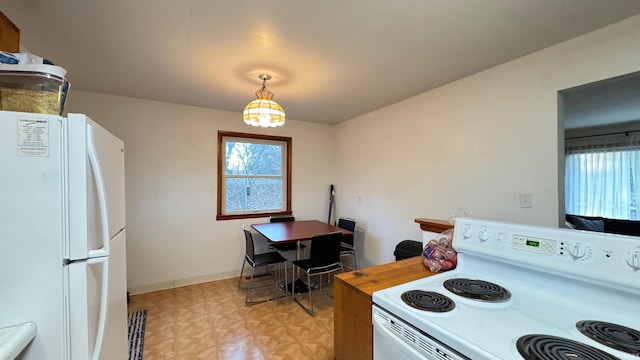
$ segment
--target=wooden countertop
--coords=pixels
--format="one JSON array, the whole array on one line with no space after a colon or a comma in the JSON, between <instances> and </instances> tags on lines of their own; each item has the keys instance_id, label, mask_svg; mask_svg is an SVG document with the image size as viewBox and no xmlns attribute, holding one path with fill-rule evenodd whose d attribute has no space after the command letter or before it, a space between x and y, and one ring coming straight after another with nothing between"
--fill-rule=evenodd
<instances>
[{"instance_id":1,"label":"wooden countertop","mask_svg":"<svg viewBox=\"0 0 640 360\"><path fill-rule=\"evenodd\" d=\"M373 292L404 283L433 275L423 264L421 256L414 257L389 263L339 274L335 276L370 299ZM420 224L421 230L439 233L454 227L448 221L436 219L416 218L415 222Z\"/></svg>"},{"instance_id":2,"label":"wooden countertop","mask_svg":"<svg viewBox=\"0 0 640 360\"><path fill-rule=\"evenodd\" d=\"M423 264L421 256L411 258L380 265L339 274L336 277L348 284L371 300L372 292L433 275Z\"/></svg>"},{"instance_id":3,"label":"wooden countertop","mask_svg":"<svg viewBox=\"0 0 640 360\"><path fill-rule=\"evenodd\" d=\"M380 265L339 274L335 276L334 291L334 358L338 360L371 360L373 356L372 296L373 292L434 275L422 264L422 255L410 258ZM421 230L440 233L453 227L449 222L443 220L419 218L414 220L420 224Z\"/></svg>"}]
</instances>

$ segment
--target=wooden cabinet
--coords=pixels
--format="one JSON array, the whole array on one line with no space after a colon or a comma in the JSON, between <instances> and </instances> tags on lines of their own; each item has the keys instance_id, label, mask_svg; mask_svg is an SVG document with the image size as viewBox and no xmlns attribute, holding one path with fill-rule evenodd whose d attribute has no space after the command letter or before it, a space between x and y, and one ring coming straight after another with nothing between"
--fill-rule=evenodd
<instances>
[{"instance_id":1,"label":"wooden cabinet","mask_svg":"<svg viewBox=\"0 0 640 360\"><path fill-rule=\"evenodd\" d=\"M0 11L0 50L10 52L19 52L19 29Z\"/></svg>"},{"instance_id":2,"label":"wooden cabinet","mask_svg":"<svg viewBox=\"0 0 640 360\"><path fill-rule=\"evenodd\" d=\"M371 317L372 305L372 292L432 275L422 263L422 258L419 256L390 263L340 274L335 276L334 289L334 343L335 359L342 360L371 360L373 348L373 333Z\"/></svg>"},{"instance_id":3,"label":"wooden cabinet","mask_svg":"<svg viewBox=\"0 0 640 360\"><path fill-rule=\"evenodd\" d=\"M373 330L371 317L373 292L404 283L433 275L422 263L422 256L415 257L381 265L340 274L335 276L334 287L334 357L338 360L371 360L373 356ZM419 218L414 221L420 224L421 230L439 233L453 227L448 222L441 220Z\"/></svg>"}]
</instances>

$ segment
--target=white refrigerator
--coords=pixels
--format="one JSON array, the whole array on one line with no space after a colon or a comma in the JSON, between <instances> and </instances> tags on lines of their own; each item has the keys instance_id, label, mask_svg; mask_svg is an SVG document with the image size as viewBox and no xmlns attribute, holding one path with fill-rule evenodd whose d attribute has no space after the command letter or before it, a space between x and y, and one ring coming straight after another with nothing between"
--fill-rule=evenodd
<instances>
[{"instance_id":1,"label":"white refrigerator","mask_svg":"<svg viewBox=\"0 0 640 360\"><path fill-rule=\"evenodd\" d=\"M37 334L17 359L34 360L88 359L123 360L128 359L126 284L126 238L124 182L124 143L86 116L79 114L69 114L66 118L53 115L0 111L0 328L31 322L37 325Z\"/></svg>"}]
</instances>

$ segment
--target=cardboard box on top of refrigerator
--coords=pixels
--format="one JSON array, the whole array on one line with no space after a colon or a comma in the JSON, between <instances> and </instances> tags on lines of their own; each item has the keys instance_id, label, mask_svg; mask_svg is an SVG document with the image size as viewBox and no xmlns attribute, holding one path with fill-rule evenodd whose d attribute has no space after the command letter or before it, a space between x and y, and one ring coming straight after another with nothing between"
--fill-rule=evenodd
<instances>
[{"instance_id":1,"label":"cardboard box on top of refrigerator","mask_svg":"<svg viewBox=\"0 0 640 360\"><path fill-rule=\"evenodd\" d=\"M69 84L65 77L67 72L64 68L55 65L33 64L0 64L0 110L61 115L63 111Z\"/></svg>"}]
</instances>

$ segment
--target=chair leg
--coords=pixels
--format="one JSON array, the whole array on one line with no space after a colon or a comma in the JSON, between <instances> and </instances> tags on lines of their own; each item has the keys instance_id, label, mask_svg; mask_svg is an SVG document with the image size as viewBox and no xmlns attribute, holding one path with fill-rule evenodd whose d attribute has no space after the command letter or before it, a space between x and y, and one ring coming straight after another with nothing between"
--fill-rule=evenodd
<instances>
[{"instance_id":1,"label":"chair leg","mask_svg":"<svg viewBox=\"0 0 640 360\"><path fill-rule=\"evenodd\" d=\"M287 281L288 279L286 262L282 263L281 263L275 264L276 268L275 286L280 289L282 288L279 285L279 281L283 281L284 287L284 296L285 298L288 294L288 286ZM283 265L284 271L284 279L282 280L280 279L280 275L281 271L280 268L281 264Z\"/></svg>"},{"instance_id":2,"label":"chair leg","mask_svg":"<svg viewBox=\"0 0 640 360\"><path fill-rule=\"evenodd\" d=\"M238 288L241 288L241 282L243 274L244 269L246 264L246 258L244 258L243 261L242 265L241 272L238 283Z\"/></svg>"},{"instance_id":3,"label":"chair leg","mask_svg":"<svg viewBox=\"0 0 640 360\"><path fill-rule=\"evenodd\" d=\"M278 280L280 275L280 269L279 264L276 264L274 265L275 269L275 282L276 288L278 284Z\"/></svg>"},{"instance_id":4,"label":"chair leg","mask_svg":"<svg viewBox=\"0 0 640 360\"><path fill-rule=\"evenodd\" d=\"M247 294L245 300L245 304L248 304L249 302L250 295L252 284L253 277L254 275L255 269L256 268L252 267L252 271L249 283L249 288L248 286Z\"/></svg>"},{"instance_id":5,"label":"chair leg","mask_svg":"<svg viewBox=\"0 0 640 360\"><path fill-rule=\"evenodd\" d=\"M330 285L332 280L335 275L335 271L327 274L328 278L327 283L328 284L327 289L328 289L332 288L328 285ZM321 288L321 292L325 295L333 299L335 297L331 293L324 291ZM339 268L340 272L344 272L344 267Z\"/></svg>"},{"instance_id":6,"label":"chair leg","mask_svg":"<svg viewBox=\"0 0 640 360\"><path fill-rule=\"evenodd\" d=\"M313 310L313 305L311 291L312 291L310 286L308 286L309 299L311 308L306 307L302 302L300 302L296 296L295 288L294 290L292 287L292 299L306 312L311 316L315 316L316 314ZM307 272L307 284L310 284L310 276Z\"/></svg>"},{"instance_id":7,"label":"chair leg","mask_svg":"<svg viewBox=\"0 0 640 360\"><path fill-rule=\"evenodd\" d=\"M315 315L314 309L313 305L311 284L311 277L309 273L307 273L307 279L309 299L311 308L311 313L314 317Z\"/></svg>"},{"instance_id":8,"label":"chair leg","mask_svg":"<svg viewBox=\"0 0 640 360\"><path fill-rule=\"evenodd\" d=\"M292 274L291 291L292 297L291 299L295 301L295 282L296 266L294 265L292 265Z\"/></svg>"},{"instance_id":9,"label":"chair leg","mask_svg":"<svg viewBox=\"0 0 640 360\"><path fill-rule=\"evenodd\" d=\"M354 249L352 254L353 256L354 266L354 270L357 269L357 263L355 249Z\"/></svg>"},{"instance_id":10,"label":"chair leg","mask_svg":"<svg viewBox=\"0 0 640 360\"><path fill-rule=\"evenodd\" d=\"M287 296L288 292L288 280L287 267L287 263L286 260L283 264L284 270L284 281L285 293L285 297Z\"/></svg>"}]
</instances>

